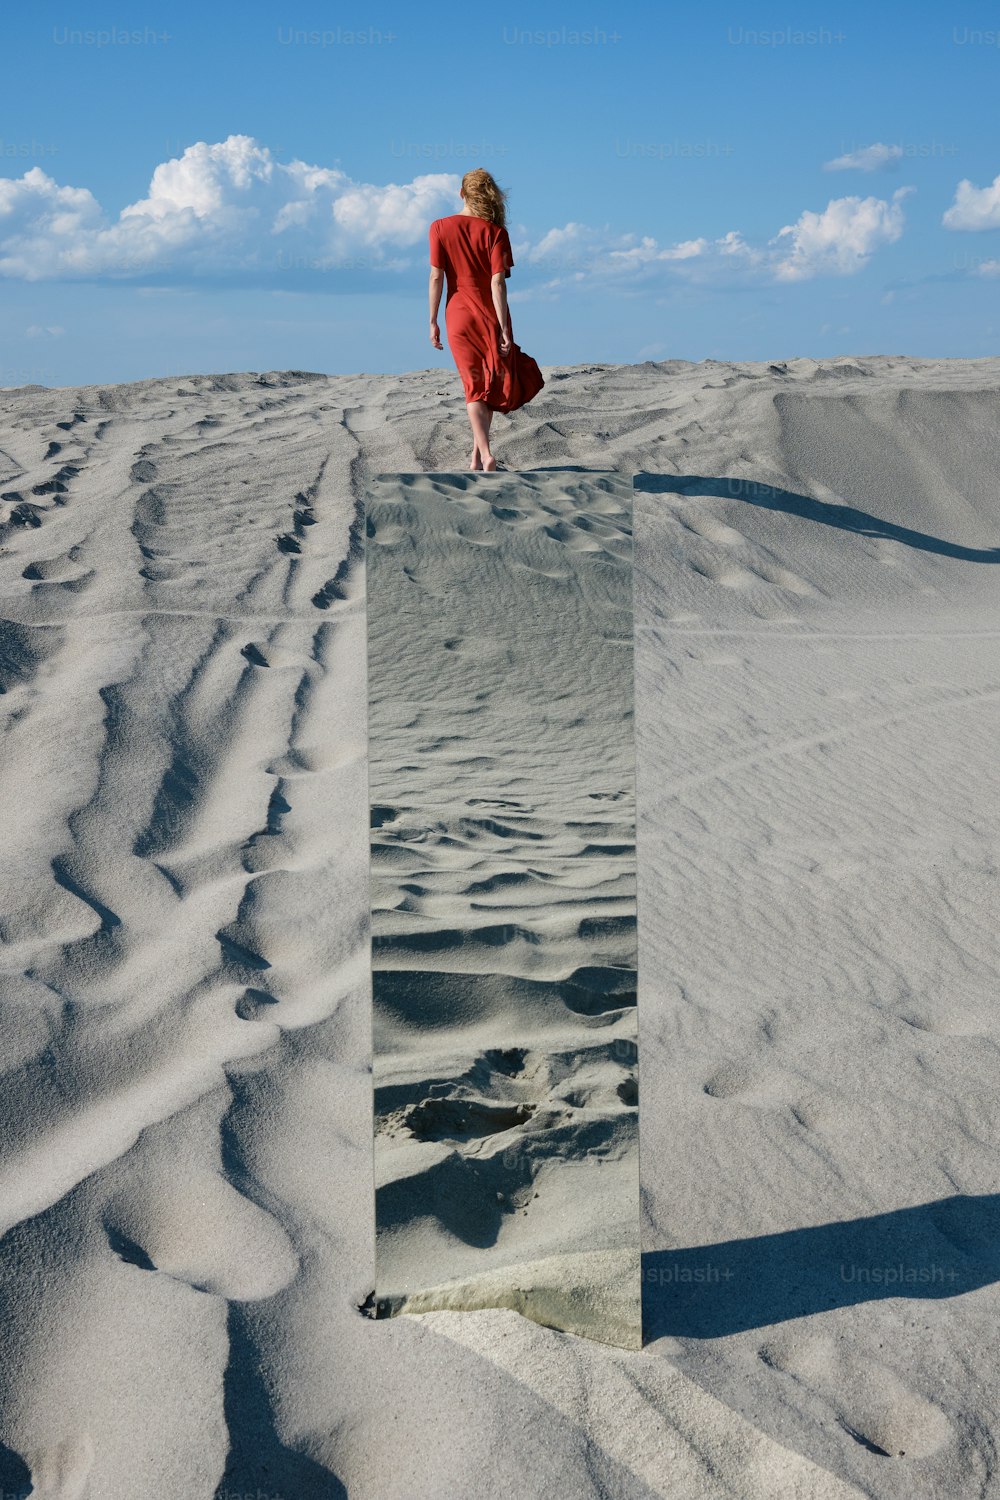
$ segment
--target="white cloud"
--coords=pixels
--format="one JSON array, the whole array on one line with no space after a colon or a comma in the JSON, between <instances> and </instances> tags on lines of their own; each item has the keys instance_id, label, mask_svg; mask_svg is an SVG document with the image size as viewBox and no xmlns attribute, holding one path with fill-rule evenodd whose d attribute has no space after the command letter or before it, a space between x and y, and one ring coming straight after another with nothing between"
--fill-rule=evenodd
<instances>
[{"instance_id":1,"label":"white cloud","mask_svg":"<svg viewBox=\"0 0 1000 1500\"><path fill-rule=\"evenodd\" d=\"M646 267L658 262L690 260L704 254L709 242L703 239L682 242L661 247L653 237L645 236L636 244L625 243L615 248L605 249L606 269L612 272L619 271L627 272L636 267ZM623 236L624 241L632 240L634 236Z\"/></svg>"},{"instance_id":2,"label":"white cloud","mask_svg":"<svg viewBox=\"0 0 1000 1500\"><path fill-rule=\"evenodd\" d=\"M1000 174L989 187L978 189L967 179L963 179L957 187L954 203L944 213L942 222L946 228L954 230L980 230L1000 227Z\"/></svg>"},{"instance_id":3,"label":"white cloud","mask_svg":"<svg viewBox=\"0 0 1000 1500\"><path fill-rule=\"evenodd\" d=\"M154 272L211 274L249 270L269 274L296 268L326 270L346 262L375 269L394 265L393 255L425 241L430 220L454 209L461 178L454 174L432 174L385 186L354 182L339 170L277 160L251 137L235 135L220 143L191 145L181 157L156 166L146 198L125 207L113 222L88 190L61 186L37 166L18 179L0 179L0 274L32 281L56 277L125 277Z\"/></svg>"},{"instance_id":4,"label":"white cloud","mask_svg":"<svg viewBox=\"0 0 1000 1500\"><path fill-rule=\"evenodd\" d=\"M25 329L25 338L57 338L65 334L65 328L59 325L41 326L33 323Z\"/></svg>"},{"instance_id":5,"label":"white cloud","mask_svg":"<svg viewBox=\"0 0 1000 1500\"><path fill-rule=\"evenodd\" d=\"M735 230L714 239L701 238L661 245L654 237L612 233L606 225L600 230L575 222L550 230L536 242L513 242L516 263L555 273L547 281L520 295L550 297L568 285L610 283L643 285L665 274L696 284L803 280L819 275L847 275L862 270L876 249L899 238L905 225L900 202L914 188L902 186L888 202L874 197L832 199L822 212L805 211L794 225L785 226L763 247L751 245Z\"/></svg>"},{"instance_id":6,"label":"white cloud","mask_svg":"<svg viewBox=\"0 0 1000 1500\"><path fill-rule=\"evenodd\" d=\"M894 166L903 157L903 149L901 145L890 145L882 143L875 143L869 146L861 147L825 163L824 170L832 171L841 170L859 170L869 172Z\"/></svg>"},{"instance_id":7,"label":"white cloud","mask_svg":"<svg viewBox=\"0 0 1000 1500\"><path fill-rule=\"evenodd\" d=\"M977 268L978 274L989 277L1000 276L1000 260L989 260L981 263Z\"/></svg>"},{"instance_id":8,"label":"white cloud","mask_svg":"<svg viewBox=\"0 0 1000 1500\"><path fill-rule=\"evenodd\" d=\"M30 280L83 277L122 280L157 276L181 288L191 277L250 275L278 285L300 271L413 269L426 263L427 228L432 219L457 210L460 176L448 172L417 176L408 182L379 185L355 181L340 169L278 160L251 136L233 135L219 143L198 142L154 170L146 196L110 218L88 190L60 185L37 166L18 179L0 179L0 276ZM520 283L510 296L557 297L563 289L603 284L640 290L651 286L800 280L820 274L846 275L861 269L875 249L899 237L904 222L899 202L911 188L900 188L889 203L875 197L834 199L819 213L807 211L763 245L749 244L739 231L668 241L571 220L536 237L510 229Z\"/></svg>"},{"instance_id":9,"label":"white cloud","mask_svg":"<svg viewBox=\"0 0 1000 1500\"><path fill-rule=\"evenodd\" d=\"M769 243L777 248L786 236L791 247L773 266L775 278L780 281L804 280L819 274L847 275L863 269L874 250L900 238L905 220L899 203L913 188L903 187L894 192L891 202L873 197L863 199L852 197L831 200L821 213L805 210L795 224L784 226Z\"/></svg>"},{"instance_id":10,"label":"white cloud","mask_svg":"<svg viewBox=\"0 0 1000 1500\"><path fill-rule=\"evenodd\" d=\"M738 264L750 269L759 266L766 258L765 253L748 245L735 230L713 240L703 237L662 244L653 237L615 232L607 225L598 228L572 221L561 228L550 229L536 241L511 237L516 265L554 274L548 280L531 288L530 296L549 296L568 285L615 282L619 285L642 285L672 271L688 280L705 281L722 276L731 278Z\"/></svg>"},{"instance_id":11,"label":"white cloud","mask_svg":"<svg viewBox=\"0 0 1000 1500\"><path fill-rule=\"evenodd\" d=\"M753 261L759 262L764 259L763 251L758 251L747 245L738 231L730 231L715 242L720 254L728 256L744 256Z\"/></svg>"}]
</instances>

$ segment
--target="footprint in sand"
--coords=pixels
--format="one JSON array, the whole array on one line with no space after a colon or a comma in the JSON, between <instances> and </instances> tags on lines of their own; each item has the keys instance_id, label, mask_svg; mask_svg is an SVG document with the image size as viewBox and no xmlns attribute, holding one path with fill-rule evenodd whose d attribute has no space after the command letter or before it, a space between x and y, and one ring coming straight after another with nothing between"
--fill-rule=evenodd
<instances>
[{"instance_id":1,"label":"footprint in sand","mask_svg":"<svg viewBox=\"0 0 1000 1500\"><path fill-rule=\"evenodd\" d=\"M71 419L64 421L55 424L58 429L65 431L69 431L78 424L86 423L87 420L86 415L78 411L73 414Z\"/></svg>"},{"instance_id":2,"label":"footprint in sand","mask_svg":"<svg viewBox=\"0 0 1000 1500\"><path fill-rule=\"evenodd\" d=\"M722 1100L736 1097L745 1093L756 1085L760 1076L759 1072L747 1062L737 1061L720 1066L702 1086L702 1092L712 1098Z\"/></svg>"},{"instance_id":3,"label":"footprint in sand","mask_svg":"<svg viewBox=\"0 0 1000 1500\"><path fill-rule=\"evenodd\" d=\"M45 509L23 500L21 496L15 492L9 492L0 498L9 501L15 501L7 519L6 526L37 529L43 524L43 519L46 513Z\"/></svg>"},{"instance_id":4,"label":"footprint in sand","mask_svg":"<svg viewBox=\"0 0 1000 1500\"><path fill-rule=\"evenodd\" d=\"M62 592L75 593L84 589L92 583L97 574L91 569L80 571L75 568L69 556L65 555L54 559L44 560L30 564L23 570L22 577L32 582L57 588Z\"/></svg>"},{"instance_id":5,"label":"footprint in sand","mask_svg":"<svg viewBox=\"0 0 1000 1500\"><path fill-rule=\"evenodd\" d=\"M228 1178L243 1179L238 1137L231 1124L238 1113L238 1094L228 1090L220 1119L220 1092L142 1133L134 1148L122 1159L116 1172L123 1185L106 1201L101 1215L109 1253L135 1269L133 1274L166 1276L205 1293L240 1301L270 1296L292 1282L300 1266L296 1252L280 1221L238 1190ZM207 1152L205 1142L214 1136L217 1145Z\"/></svg>"},{"instance_id":6,"label":"footprint in sand","mask_svg":"<svg viewBox=\"0 0 1000 1500\"><path fill-rule=\"evenodd\" d=\"M23 1456L30 1471L31 1487L19 1493L25 1495L50 1496L59 1500L86 1500L89 1490L89 1480L95 1457L94 1441L88 1431L78 1431L67 1436L52 1446L37 1450L26 1450ZM10 1491L11 1500L18 1492ZM8 1491L0 1492L6 1500Z\"/></svg>"},{"instance_id":7,"label":"footprint in sand","mask_svg":"<svg viewBox=\"0 0 1000 1500\"><path fill-rule=\"evenodd\" d=\"M758 1358L769 1368L812 1390L829 1406L839 1427L852 1441L881 1458L923 1459L944 1446L952 1437L951 1425L943 1411L910 1388L894 1371L865 1356L844 1352L831 1336L823 1334L778 1333L758 1349Z\"/></svg>"}]
</instances>

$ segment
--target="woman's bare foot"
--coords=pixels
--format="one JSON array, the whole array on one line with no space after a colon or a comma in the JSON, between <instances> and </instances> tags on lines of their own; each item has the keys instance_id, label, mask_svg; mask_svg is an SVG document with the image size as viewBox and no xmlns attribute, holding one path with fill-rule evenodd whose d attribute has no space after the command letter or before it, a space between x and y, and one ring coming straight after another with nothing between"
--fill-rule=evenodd
<instances>
[{"instance_id":1,"label":"woman's bare foot","mask_svg":"<svg viewBox=\"0 0 1000 1500\"><path fill-rule=\"evenodd\" d=\"M480 456L478 446L474 444L472 452L472 458L468 468L473 471L481 470L483 466Z\"/></svg>"},{"instance_id":2,"label":"woman's bare foot","mask_svg":"<svg viewBox=\"0 0 1000 1500\"><path fill-rule=\"evenodd\" d=\"M495 472L497 467L496 459L491 454L490 456L483 465L484 472Z\"/></svg>"}]
</instances>

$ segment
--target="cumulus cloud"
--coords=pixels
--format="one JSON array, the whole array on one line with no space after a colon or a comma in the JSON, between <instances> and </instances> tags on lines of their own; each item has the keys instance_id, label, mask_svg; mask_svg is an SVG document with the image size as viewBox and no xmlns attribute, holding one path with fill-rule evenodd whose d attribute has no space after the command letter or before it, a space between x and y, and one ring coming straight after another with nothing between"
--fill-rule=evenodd
<instances>
[{"instance_id":1,"label":"cumulus cloud","mask_svg":"<svg viewBox=\"0 0 1000 1500\"><path fill-rule=\"evenodd\" d=\"M0 179L0 276L27 280L87 278L150 280L181 285L194 278L237 276L278 283L290 274L338 270L411 271L426 264L427 227L434 218L456 211L460 176L446 172L417 176L408 182L379 185L356 181L341 170L298 161L281 162L251 136L231 135L224 142L192 144L178 157L156 166L146 196L111 218L88 190L60 185L38 166L16 179ZM573 221L535 237L510 229L521 290L511 295L557 295L564 287L598 284L637 289L671 282L736 284L742 281L794 281L821 274L845 275L862 269L875 249L899 237L904 222L899 202L910 189L901 187L889 202L873 197L832 199L821 213L807 211L764 245L749 244L739 231L667 241Z\"/></svg>"},{"instance_id":2,"label":"cumulus cloud","mask_svg":"<svg viewBox=\"0 0 1000 1500\"><path fill-rule=\"evenodd\" d=\"M178 158L156 166L145 198L126 207L111 221L89 190L61 186L37 166L18 179L0 179L0 275L28 280L82 277L133 277L147 273L210 274L237 271L276 273L284 268L332 269L344 264L391 268L395 255L425 241L429 220L453 210L461 179L454 174L428 174L406 183L381 186L355 182L340 170L309 165L301 161L281 163L251 137L234 134L218 144L195 143Z\"/></svg>"},{"instance_id":3,"label":"cumulus cloud","mask_svg":"<svg viewBox=\"0 0 1000 1500\"><path fill-rule=\"evenodd\" d=\"M846 275L862 270L876 249L899 238L905 224L900 202L913 188L903 187L896 191L889 202L872 196L862 199L854 196L831 200L821 213L806 210L794 224L783 227L769 244L778 249L787 236L788 253L780 254L774 266L774 277L780 281L799 281L821 274Z\"/></svg>"},{"instance_id":4,"label":"cumulus cloud","mask_svg":"<svg viewBox=\"0 0 1000 1500\"><path fill-rule=\"evenodd\" d=\"M699 238L661 245L654 237L617 234L574 222L549 231L534 243L513 244L518 265L554 273L534 289L534 294L551 295L567 284L647 285L665 273L691 283L728 283L739 281L799 281L822 275L850 275L863 269L876 249L899 238L905 224L900 202L914 188L902 186L890 200L850 197L831 200L822 212L805 211L795 223L784 227L763 246L752 245L735 229L713 239Z\"/></svg>"},{"instance_id":5,"label":"cumulus cloud","mask_svg":"<svg viewBox=\"0 0 1000 1500\"><path fill-rule=\"evenodd\" d=\"M735 230L713 240L703 237L663 243L651 236L617 232L608 226L594 227L572 221L561 228L552 228L535 241L512 238L516 264L549 278L536 283L530 294L550 294L568 284L609 284L640 287L672 273L690 281L710 280L713 276L731 276L738 262L747 268L759 265L765 258L764 253L749 246ZM514 292L515 297L529 294Z\"/></svg>"},{"instance_id":6,"label":"cumulus cloud","mask_svg":"<svg viewBox=\"0 0 1000 1500\"><path fill-rule=\"evenodd\" d=\"M891 145L880 142L856 149L823 164L826 171L848 170L875 171L894 166L903 157L903 149L901 145Z\"/></svg>"},{"instance_id":7,"label":"cumulus cloud","mask_svg":"<svg viewBox=\"0 0 1000 1500\"><path fill-rule=\"evenodd\" d=\"M979 189L968 178L961 181L956 190L955 201L945 212L942 222L946 228L954 230L980 230L1000 227L1000 174L989 186Z\"/></svg>"}]
</instances>

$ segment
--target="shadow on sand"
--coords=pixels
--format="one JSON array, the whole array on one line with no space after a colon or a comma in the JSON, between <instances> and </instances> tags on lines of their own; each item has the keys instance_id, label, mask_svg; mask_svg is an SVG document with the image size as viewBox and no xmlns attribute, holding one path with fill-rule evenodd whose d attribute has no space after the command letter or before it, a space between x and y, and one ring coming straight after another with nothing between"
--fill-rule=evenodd
<instances>
[{"instance_id":1,"label":"shadow on sand","mask_svg":"<svg viewBox=\"0 0 1000 1500\"><path fill-rule=\"evenodd\" d=\"M771 510L778 510L821 524L867 536L890 539L914 548L969 562L1000 564L1000 546L985 549L962 546L913 529L897 525L849 505L823 501L757 481L714 476L676 475L637 473L633 478L636 493L661 493L734 499Z\"/></svg>"},{"instance_id":2,"label":"shadow on sand","mask_svg":"<svg viewBox=\"0 0 1000 1500\"><path fill-rule=\"evenodd\" d=\"M1000 1280L1000 1195L956 1196L879 1215L747 1239L644 1254L642 1264L644 1341L663 1337L716 1338L817 1313L889 1297L935 1300L956 1296Z\"/></svg>"}]
</instances>

